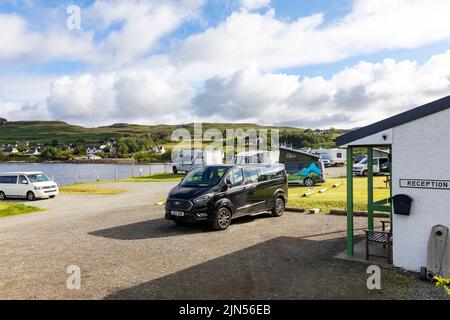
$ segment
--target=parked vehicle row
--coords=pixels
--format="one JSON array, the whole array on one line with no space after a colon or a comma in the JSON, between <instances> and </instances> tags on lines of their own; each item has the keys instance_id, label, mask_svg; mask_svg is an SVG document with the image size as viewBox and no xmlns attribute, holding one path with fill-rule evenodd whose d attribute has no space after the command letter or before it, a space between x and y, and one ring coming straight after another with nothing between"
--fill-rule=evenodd
<instances>
[{"instance_id":1,"label":"parked vehicle row","mask_svg":"<svg viewBox=\"0 0 450 320\"><path fill-rule=\"evenodd\" d=\"M42 198L54 198L59 192L58 185L43 173L41 172L13 172L9 173L4 173L0 174L0 200L4 200L7 198L25 198L31 201Z\"/></svg>"},{"instance_id":2,"label":"parked vehicle row","mask_svg":"<svg viewBox=\"0 0 450 320\"><path fill-rule=\"evenodd\" d=\"M232 219L248 215L270 212L273 216L278 217L283 214L288 198L288 190L287 177L284 165L280 164L273 165L219 165L199 167L193 170L174 188L170 192L167 198L165 218L177 223L207 221L211 223L215 230L225 230L230 226Z\"/></svg>"}]
</instances>

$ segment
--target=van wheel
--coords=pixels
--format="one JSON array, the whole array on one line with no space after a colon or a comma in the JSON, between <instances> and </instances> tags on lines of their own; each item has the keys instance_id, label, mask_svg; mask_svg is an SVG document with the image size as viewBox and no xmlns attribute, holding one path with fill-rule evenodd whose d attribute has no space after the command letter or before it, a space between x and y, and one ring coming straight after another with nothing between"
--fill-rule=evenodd
<instances>
[{"instance_id":1,"label":"van wheel","mask_svg":"<svg viewBox=\"0 0 450 320\"><path fill-rule=\"evenodd\" d=\"M218 231L226 230L230 225L232 216L231 211L226 207L220 207L214 217L213 222L213 228Z\"/></svg>"},{"instance_id":2,"label":"van wheel","mask_svg":"<svg viewBox=\"0 0 450 320\"><path fill-rule=\"evenodd\" d=\"M274 207L272 209L272 216L277 217L279 217L283 215L285 208L285 202L283 198L282 197L278 197L275 201Z\"/></svg>"},{"instance_id":3,"label":"van wheel","mask_svg":"<svg viewBox=\"0 0 450 320\"><path fill-rule=\"evenodd\" d=\"M29 191L27 194L27 199L30 201L35 201L36 199L35 194L33 192Z\"/></svg>"},{"instance_id":4,"label":"van wheel","mask_svg":"<svg viewBox=\"0 0 450 320\"><path fill-rule=\"evenodd\" d=\"M6 198L6 196L4 192L0 191L0 200L5 200Z\"/></svg>"},{"instance_id":5,"label":"van wheel","mask_svg":"<svg viewBox=\"0 0 450 320\"><path fill-rule=\"evenodd\" d=\"M368 171L366 170L365 169L362 173L363 176L366 177L368 176Z\"/></svg>"},{"instance_id":6,"label":"van wheel","mask_svg":"<svg viewBox=\"0 0 450 320\"><path fill-rule=\"evenodd\" d=\"M55 195L53 195L48 197L51 199L55 198Z\"/></svg>"},{"instance_id":7,"label":"van wheel","mask_svg":"<svg viewBox=\"0 0 450 320\"><path fill-rule=\"evenodd\" d=\"M173 169L173 174L177 174L178 172L177 168L175 167L171 168Z\"/></svg>"},{"instance_id":8,"label":"van wheel","mask_svg":"<svg viewBox=\"0 0 450 320\"><path fill-rule=\"evenodd\" d=\"M313 179L308 177L308 179L307 177L304 181L304 185L308 187L310 187L314 186L314 181Z\"/></svg>"}]
</instances>

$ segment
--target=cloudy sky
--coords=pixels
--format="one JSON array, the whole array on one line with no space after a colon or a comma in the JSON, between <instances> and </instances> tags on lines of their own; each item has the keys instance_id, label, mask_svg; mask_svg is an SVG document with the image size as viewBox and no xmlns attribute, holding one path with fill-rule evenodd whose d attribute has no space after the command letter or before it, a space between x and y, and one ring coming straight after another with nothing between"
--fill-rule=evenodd
<instances>
[{"instance_id":1,"label":"cloudy sky","mask_svg":"<svg viewBox=\"0 0 450 320\"><path fill-rule=\"evenodd\" d=\"M0 116L12 120L38 120L55 119L88 126L95 126L121 122L154 124L158 123L215 122L248 122L318 128L329 127L350 128L371 123L413 107L450 94L450 0L249 0L98 0L68 1L0 0ZM79 6L81 15L79 30L76 12L71 5Z\"/></svg>"}]
</instances>

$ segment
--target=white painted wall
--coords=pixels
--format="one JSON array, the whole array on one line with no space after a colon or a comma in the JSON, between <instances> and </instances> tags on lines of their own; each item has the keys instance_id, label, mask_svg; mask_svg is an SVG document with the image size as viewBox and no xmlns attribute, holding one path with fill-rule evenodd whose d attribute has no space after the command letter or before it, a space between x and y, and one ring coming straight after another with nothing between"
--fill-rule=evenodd
<instances>
[{"instance_id":1,"label":"white painted wall","mask_svg":"<svg viewBox=\"0 0 450 320\"><path fill-rule=\"evenodd\" d=\"M393 131L393 129L389 129L384 131L380 132L374 134L352 142L347 145L341 146L339 146L345 148L348 146L363 146L368 145L366 146L381 145L388 145L392 143ZM386 137L386 139L383 138Z\"/></svg>"},{"instance_id":2,"label":"white painted wall","mask_svg":"<svg viewBox=\"0 0 450 320\"><path fill-rule=\"evenodd\" d=\"M399 187L399 179L427 179L450 180L450 109L393 128L393 147L392 154L393 160L392 164L393 178L393 195L400 194L406 194L414 198L410 216L393 215L394 222L393 227L394 236L393 243L393 259L394 265L413 271L419 271L421 266L427 266L427 243L430 231L433 225L442 224L450 228L450 190L407 189Z\"/></svg>"}]
</instances>

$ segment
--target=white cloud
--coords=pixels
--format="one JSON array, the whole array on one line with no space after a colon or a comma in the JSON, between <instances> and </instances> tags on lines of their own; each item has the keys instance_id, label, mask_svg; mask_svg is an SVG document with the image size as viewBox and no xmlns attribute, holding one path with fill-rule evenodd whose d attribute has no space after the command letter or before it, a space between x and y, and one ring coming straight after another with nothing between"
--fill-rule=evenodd
<instances>
[{"instance_id":1,"label":"white cloud","mask_svg":"<svg viewBox=\"0 0 450 320\"><path fill-rule=\"evenodd\" d=\"M193 95L192 88L174 85L171 80L173 72L170 68L158 72L129 70L118 73L103 73L96 75L88 74L76 77L64 77L54 82L47 100L48 108L53 117L91 124L108 124L109 122L120 121L140 122L153 123L166 120L179 114L180 107L186 104Z\"/></svg>"},{"instance_id":2,"label":"white cloud","mask_svg":"<svg viewBox=\"0 0 450 320\"><path fill-rule=\"evenodd\" d=\"M21 17L14 14L0 14L0 25L2 26L0 29L0 59L8 59L15 58L32 50L37 45L40 40L40 36L35 33L29 33L27 30L27 25L25 20Z\"/></svg>"},{"instance_id":3,"label":"white cloud","mask_svg":"<svg viewBox=\"0 0 450 320\"><path fill-rule=\"evenodd\" d=\"M270 6L271 0L240 0L240 3L242 7L249 10L253 10L262 8Z\"/></svg>"},{"instance_id":4,"label":"white cloud","mask_svg":"<svg viewBox=\"0 0 450 320\"><path fill-rule=\"evenodd\" d=\"M389 58L380 63L372 63L362 62L350 68L340 71L327 80L322 77L308 78L299 78L287 75L258 72L254 70L238 71L226 77L216 77L206 81L205 90L193 100L198 117L214 117L235 121L246 121L269 124L273 123L302 126L327 127L331 126L352 127L366 125L394 114L450 94L450 69L446 67L450 64L450 51L443 54L435 56L420 67L416 62L408 60L397 62Z\"/></svg>"},{"instance_id":5,"label":"white cloud","mask_svg":"<svg viewBox=\"0 0 450 320\"><path fill-rule=\"evenodd\" d=\"M413 0L361 0L355 1L351 12L343 18L330 24L324 25L325 16L321 13L301 18L294 21L284 21L277 18L274 10L269 10L264 14L246 11L234 12L225 21L199 34L190 36L172 56L174 61L185 68L195 68L217 73L244 68L247 64L256 63L264 70L269 70L314 64L335 62L349 57L386 50L406 48L414 48L439 41L450 40L450 20L447 16L450 11L450 2L446 0Z\"/></svg>"}]
</instances>

